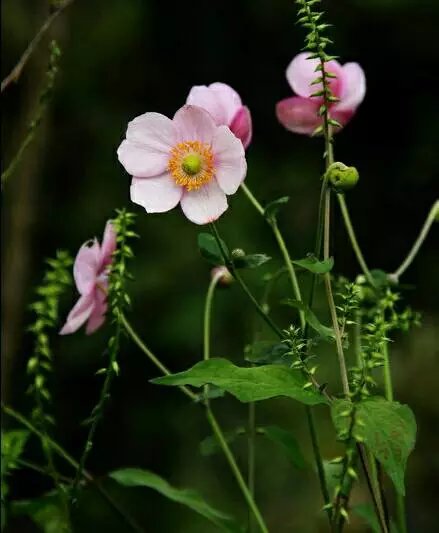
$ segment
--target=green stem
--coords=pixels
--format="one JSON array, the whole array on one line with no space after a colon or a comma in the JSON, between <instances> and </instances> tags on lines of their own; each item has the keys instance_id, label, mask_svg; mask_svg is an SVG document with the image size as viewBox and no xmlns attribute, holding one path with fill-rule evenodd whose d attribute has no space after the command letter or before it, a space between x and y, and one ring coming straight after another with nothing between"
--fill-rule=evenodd
<instances>
[{"instance_id":1,"label":"green stem","mask_svg":"<svg viewBox=\"0 0 439 533\"><path fill-rule=\"evenodd\" d=\"M255 502L252 494L247 486L241 473L231 450L227 443L223 433L211 409L208 394L208 385L205 388L205 405L207 418L229 464L233 474L241 490L250 510L253 514L262 532L268 533L268 530ZM215 289L222 275L220 272L213 276L209 285L206 297L204 313L204 326L203 359L206 361L210 359L210 330L212 306Z\"/></svg>"},{"instance_id":2,"label":"green stem","mask_svg":"<svg viewBox=\"0 0 439 533\"><path fill-rule=\"evenodd\" d=\"M240 186L250 202L251 202L260 215L264 216L265 211L263 207L250 190L244 182Z\"/></svg>"},{"instance_id":3,"label":"green stem","mask_svg":"<svg viewBox=\"0 0 439 533\"><path fill-rule=\"evenodd\" d=\"M358 262L369 284L373 287L375 287L375 282L367 265L357 240L345 199L343 194L338 193L337 196L343 219L345 226L347 232L353 249Z\"/></svg>"},{"instance_id":4,"label":"green stem","mask_svg":"<svg viewBox=\"0 0 439 533\"><path fill-rule=\"evenodd\" d=\"M230 467L249 507L252 511L259 526L260 530L264 533L268 533L268 529L250 492L240 471L235 459L229 447L218 423L209 406L206 407L208 420L217 439L229 464Z\"/></svg>"},{"instance_id":5,"label":"green stem","mask_svg":"<svg viewBox=\"0 0 439 533\"><path fill-rule=\"evenodd\" d=\"M61 457L77 471L79 468L79 463L65 450L55 441L49 436L45 436L23 415L10 407L5 405L2 402L1 407L2 411L28 429L32 433L36 435L41 441L45 438L48 443L57 454ZM98 490L111 506L124 520L132 529L138 533L146 533L115 501L94 477L88 471L84 469L82 473L83 478L87 481L94 484Z\"/></svg>"},{"instance_id":6,"label":"green stem","mask_svg":"<svg viewBox=\"0 0 439 533\"><path fill-rule=\"evenodd\" d=\"M256 309L259 315L276 334L280 339L284 338L284 335L281 330L272 320L260 305L247 286L234 266L232 261L224 249L218 230L215 224L211 223L212 232L216 240L219 247L225 263L227 267L230 271Z\"/></svg>"},{"instance_id":7,"label":"green stem","mask_svg":"<svg viewBox=\"0 0 439 533\"><path fill-rule=\"evenodd\" d=\"M162 363L145 344L136 333L131 325L123 314L121 316L121 322L127 332L133 341L140 349L159 370L165 375L170 375L171 373L167 367ZM188 397L193 401L198 401L199 397L189 389L185 386L179 386L179 389Z\"/></svg>"},{"instance_id":8,"label":"green stem","mask_svg":"<svg viewBox=\"0 0 439 533\"><path fill-rule=\"evenodd\" d=\"M407 256L398 269L392 275L397 281L411 264L415 258L428 234L429 231L432 225L439 213L439 200L436 200L432 207L420 232L416 240Z\"/></svg>"}]
</instances>

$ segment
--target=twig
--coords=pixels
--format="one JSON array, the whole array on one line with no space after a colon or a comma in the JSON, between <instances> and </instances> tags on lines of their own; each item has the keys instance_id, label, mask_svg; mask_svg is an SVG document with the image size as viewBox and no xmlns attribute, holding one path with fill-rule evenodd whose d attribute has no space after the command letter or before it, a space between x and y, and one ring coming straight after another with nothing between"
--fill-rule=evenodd
<instances>
[{"instance_id":1,"label":"twig","mask_svg":"<svg viewBox=\"0 0 439 533\"><path fill-rule=\"evenodd\" d=\"M58 5L54 12L50 14L30 43L22 55L18 62L7 76L3 80L1 84L1 93L13 82L16 83L18 80L25 66L44 35L49 29L54 21L74 0L65 0Z\"/></svg>"}]
</instances>

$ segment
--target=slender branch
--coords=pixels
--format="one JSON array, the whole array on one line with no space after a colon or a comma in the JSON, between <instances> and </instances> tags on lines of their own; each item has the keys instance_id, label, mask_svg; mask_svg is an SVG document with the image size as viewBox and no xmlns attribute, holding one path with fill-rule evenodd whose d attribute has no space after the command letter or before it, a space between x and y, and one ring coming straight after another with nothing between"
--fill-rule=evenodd
<instances>
[{"instance_id":1,"label":"slender branch","mask_svg":"<svg viewBox=\"0 0 439 533\"><path fill-rule=\"evenodd\" d=\"M145 344L140 338L134 330L131 325L123 314L121 316L121 322L124 327L126 331L133 341L140 349L159 370L165 375L170 375L171 371L161 362ZM185 386L179 386L179 389L188 397L193 401L198 401L199 399L198 395L194 393L188 388Z\"/></svg>"},{"instance_id":2,"label":"slender branch","mask_svg":"<svg viewBox=\"0 0 439 533\"><path fill-rule=\"evenodd\" d=\"M79 463L63 448L49 436L45 436L23 415L12 408L1 403L1 408L4 413L14 419L38 437L41 441L45 438L54 451L77 471L79 468ZM97 489L113 508L124 520L132 529L138 533L145 533L145 530L136 523L118 504L96 478L93 477L91 473L84 469L81 474L85 480L95 485Z\"/></svg>"},{"instance_id":3,"label":"slender branch","mask_svg":"<svg viewBox=\"0 0 439 533\"><path fill-rule=\"evenodd\" d=\"M263 207L250 190L244 182L242 182L240 187L243 191L248 199L253 205L260 215L264 216L264 211L265 211Z\"/></svg>"},{"instance_id":4,"label":"slender branch","mask_svg":"<svg viewBox=\"0 0 439 533\"><path fill-rule=\"evenodd\" d=\"M7 76L3 80L1 84L1 93L13 82L16 83L18 80L25 66L44 35L48 31L52 24L56 19L74 0L65 0L58 5L58 6L49 16L43 24L26 49L18 62Z\"/></svg>"},{"instance_id":5,"label":"slender branch","mask_svg":"<svg viewBox=\"0 0 439 533\"><path fill-rule=\"evenodd\" d=\"M338 193L337 196L343 219L345 226L347 232L353 249L358 262L369 284L373 287L375 287L375 282L367 265L356 237L355 231L352 224L350 216L345 199L343 194Z\"/></svg>"},{"instance_id":6,"label":"slender branch","mask_svg":"<svg viewBox=\"0 0 439 533\"><path fill-rule=\"evenodd\" d=\"M398 281L402 274L406 271L413 261L418 253L424 241L425 240L432 225L439 215L439 200L436 200L432 207L416 240L412 247L407 256L395 272L391 276Z\"/></svg>"}]
</instances>

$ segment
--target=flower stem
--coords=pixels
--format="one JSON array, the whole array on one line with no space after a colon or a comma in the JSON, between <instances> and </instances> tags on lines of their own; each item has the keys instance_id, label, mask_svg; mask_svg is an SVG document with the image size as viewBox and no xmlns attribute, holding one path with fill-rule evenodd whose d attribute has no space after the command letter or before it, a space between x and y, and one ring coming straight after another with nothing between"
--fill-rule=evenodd
<instances>
[{"instance_id":1,"label":"flower stem","mask_svg":"<svg viewBox=\"0 0 439 533\"><path fill-rule=\"evenodd\" d=\"M276 334L280 339L284 338L284 335L280 329L272 320L260 305L247 286L234 266L226 251L224 250L218 230L215 224L211 223L212 232L216 240L219 247L225 263L227 267L230 271L256 309L259 315Z\"/></svg>"},{"instance_id":2,"label":"flower stem","mask_svg":"<svg viewBox=\"0 0 439 533\"><path fill-rule=\"evenodd\" d=\"M338 193L337 196L343 219L351 244L358 262L369 284L373 287L375 287L375 282L367 265L357 240L345 199L343 194Z\"/></svg>"},{"instance_id":3,"label":"flower stem","mask_svg":"<svg viewBox=\"0 0 439 533\"><path fill-rule=\"evenodd\" d=\"M436 200L432 207L418 236L410 251L407 256L397 270L392 275L397 281L411 264L415 258L428 234L429 231L432 225L439 213L439 200Z\"/></svg>"},{"instance_id":4,"label":"flower stem","mask_svg":"<svg viewBox=\"0 0 439 533\"><path fill-rule=\"evenodd\" d=\"M79 463L65 450L55 441L47 435L45 435L41 432L23 415L12 408L1 403L1 408L4 413L17 421L35 435L42 441L45 439L55 452L76 470L79 470ZM87 481L94 484L98 490L111 506L124 520L132 529L138 533L145 533L145 530L136 523L114 500L104 488L85 468L82 472L83 478Z\"/></svg>"},{"instance_id":5,"label":"flower stem","mask_svg":"<svg viewBox=\"0 0 439 533\"><path fill-rule=\"evenodd\" d=\"M268 533L268 530L255 502L252 494L245 482L230 448L227 443L223 433L211 409L208 394L208 387L206 384L205 391L205 405L207 418L222 450L228 462L234 476L242 492L244 497L260 528L263 533ZM204 313L204 327L203 358L206 362L210 357L210 330L212 306L215 289L222 275L221 273L217 273L211 280L208 289L206 297Z\"/></svg>"},{"instance_id":6,"label":"flower stem","mask_svg":"<svg viewBox=\"0 0 439 533\"><path fill-rule=\"evenodd\" d=\"M171 373L169 370L154 354L145 344L136 333L131 325L123 314L121 316L121 322L127 332L133 341L140 349L161 372L165 375L170 375ZM198 401L198 396L185 386L179 386L179 389L189 398L194 401Z\"/></svg>"}]
</instances>

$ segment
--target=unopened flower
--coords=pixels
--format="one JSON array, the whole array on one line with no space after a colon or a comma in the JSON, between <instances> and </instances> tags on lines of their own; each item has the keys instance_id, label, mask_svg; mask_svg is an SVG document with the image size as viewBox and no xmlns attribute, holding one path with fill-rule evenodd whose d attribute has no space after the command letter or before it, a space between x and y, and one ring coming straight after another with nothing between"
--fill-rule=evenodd
<instances>
[{"instance_id":1,"label":"unopened flower","mask_svg":"<svg viewBox=\"0 0 439 533\"><path fill-rule=\"evenodd\" d=\"M125 139L118 149L119 160L129 174L133 176L131 187L131 200L144 207L149 214L169 211L179 203L187 218L197 224L205 224L216 220L228 207L226 195L234 194L245 177L247 168L243 145L226 125L217 126L208 111L196 106L186 105L177 111L172 120L158 113L147 113L136 118L129 123Z\"/></svg>"},{"instance_id":2,"label":"unopened flower","mask_svg":"<svg viewBox=\"0 0 439 533\"><path fill-rule=\"evenodd\" d=\"M226 287L231 285L234 281L234 279L227 267L222 265L223 266L219 266L215 267L211 270L211 279L218 278L218 283L222 286Z\"/></svg>"},{"instance_id":3,"label":"unopened flower","mask_svg":"<svg viewBox=\"0 0 439 533\"><path fill-rule=\"evenodd\" d=\"M192 87L186 101L187 104L201 107L209 112L218 126L225 125L229 127L236 137L240 139L246 149L249 145L252 137L252 123L250 111L247 106L243 106L239 94L227 84L217 82L205 87L205 85Z\"/></svg>"},{"instance_id":4,"label":"unopened flower","mask_svg":"<svg viewBox=\"0 0 439 533\"><path fill-rule=\"evenodd\" d=\"M359 179L359 174L357 169L352 166L348 166L341 162L335 162L331 164L326 172L326 177L328 181L334 188L338 192L342 192L347 191L355 187Z\"/></svg>"},{"instance_id":5,"label":"unopened flower","mask_svg":"<svg viewBox=\"0 0 439 533\"><path fill-rule=\"evenodd\" d=\"M107 309L108 275L113 253L116 248L116 233L111 222L109 220L106 225L101 246L96 238L83 244L76 257L73 268L74 280L80 296L77 302L70 312L63 327L59 333L63 335L73 333L86 323L86 333L90 334L96 331L104 322Z\"/></svg>"},{"instance_id":6,"label":"unopened flower","mask_svg":"<svg viewBox=\"0 0 439 533\"><path fill-rule=\"evenodd\" d=\"M322 90L322 83L312 84L322 74L320 70L316 70L320 63L319 59L307 59L310 53L301 53L295 57L289 65L286 71L287 80L293 90L298 95L279 101L276 107L277 118L285 128L295 133L311 135L322 123L323 119L319 114L320 107L323 103L323 96L310 96ZM327 78L332 94L338 101L329 103L329 111L330 117L336 120L343 126L352 118L356 110L363 100L366 92L366 84L364 71L358 63L352 62L340 65L335 59L325 63L325 71L336 77Z\"/></svg>"}]
</instances>

